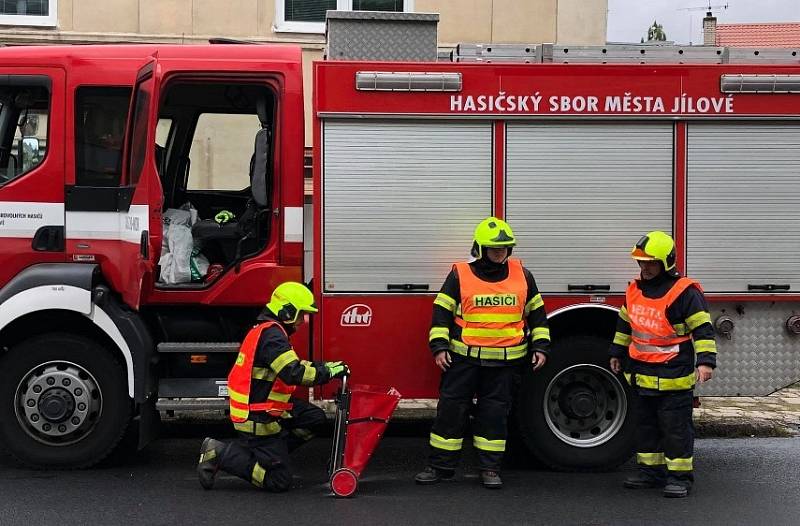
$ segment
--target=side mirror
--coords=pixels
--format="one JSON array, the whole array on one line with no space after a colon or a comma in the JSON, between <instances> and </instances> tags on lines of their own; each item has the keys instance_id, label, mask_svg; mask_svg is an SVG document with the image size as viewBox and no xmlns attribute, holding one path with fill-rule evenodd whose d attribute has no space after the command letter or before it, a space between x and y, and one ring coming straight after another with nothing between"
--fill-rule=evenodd
<instances>
[{"instance_id":1,"label":"side mirror","mask_svg":"<svg viewBox=\"0 0 800 526\"><path fill-rule=\"evenodd\" d=\"M22 137L21 146L22 171L26 171L39 163L40 159L39 139L35 137Z\"/></svg>"}]
</instances>

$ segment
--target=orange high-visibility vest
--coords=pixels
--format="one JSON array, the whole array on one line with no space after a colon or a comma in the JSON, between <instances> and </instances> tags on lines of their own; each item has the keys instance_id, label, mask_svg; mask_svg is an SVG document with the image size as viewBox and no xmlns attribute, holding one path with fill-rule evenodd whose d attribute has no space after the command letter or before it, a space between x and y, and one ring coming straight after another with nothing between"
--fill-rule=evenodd
<instances>
[{"instance_id":1,"label":"orange high-visibility vest","mask_svg":"<svg viewBox=\"0 0 800 526\"><path fill-rule=\"evenodd\" d=\"M461 341L468 346L490 347L499 348L517 346L524 342L525 336L524 310L527 296L528 287L520 260L516 259L508 259L508 275L504 280L492 283L481 280L471 270L468 263L462 262L454 265L460 285L461 314L456 314L455 321L461 328Z\"/></svg>"},{"instance_id":2,"label":"orange high-visibility vest","mask_svg":"<svg viewBox=\"0 0 800 526\"><path fill-rule=\"evenodd\" d=\"M276 376L266 401L250 402L250 391L254 359L262 332L272 326L277 326L286 334L285 329L277 321L268 321L253 328L247 335L241 346L235 363L228 376L228 387L230 411L230 418L235 423L246 422L251 412L266 412L272 416L279 417L292 409L293 404L288 401L295 390L296 386L286 384Z\"/></svg>"},{"instance_id":3,"label":"orange high-visibility vest","mask_svg":"<svg viewBox=\"0 0 800 526\"><path fill-rule=\"evenodd\" d=\"M676 281L672 288L661 298L649 298L645 297L635 281L631 282L626 291L626 306L632 332L629 353L630 357L636 360L651 363L665 363L679 354L679 344L691 339L690 335L678 335L667 317L667 309L687 288L693 285L700 289L700 285L689 278L683 277Z\"/></svg>"}]
</instances>

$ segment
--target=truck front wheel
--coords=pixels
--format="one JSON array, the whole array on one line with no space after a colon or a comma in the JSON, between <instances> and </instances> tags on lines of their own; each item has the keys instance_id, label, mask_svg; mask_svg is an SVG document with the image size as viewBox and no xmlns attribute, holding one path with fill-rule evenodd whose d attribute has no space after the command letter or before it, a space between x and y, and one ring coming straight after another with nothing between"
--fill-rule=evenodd
<instances>
[{"instance_id":1,"label":"truck front wheel","mask_svg":"<svg viewBox=\"0 0 800 526\"><path fill-rule=\"evenodd\" d=\"M554 469L568 471L594 471L612 469L627 460L633 451L634 423L630 408L630 394L627 386L608 369L607 341L593 336L573 336L554 342L552 353L546 365L538 372L527 371L523 376L517 408L517 416L521 435L530 452L541 462Z\"/></svg>"},{"instance_id":2,"label":"truck front wheel","mask_svg":"<svg viewBox=\"0 0 800 526\"><path fill-rule=\"evenodd\" d=\"M91 466L106 457L121 439L130 420L131 402L127 394L125 368L109 351L91 339L66 333L54 333L39 336L26 340L10 349L0 360L0 441L14 456L27 465L43 468L82 468Z\"/></svg>"}]
</instances>

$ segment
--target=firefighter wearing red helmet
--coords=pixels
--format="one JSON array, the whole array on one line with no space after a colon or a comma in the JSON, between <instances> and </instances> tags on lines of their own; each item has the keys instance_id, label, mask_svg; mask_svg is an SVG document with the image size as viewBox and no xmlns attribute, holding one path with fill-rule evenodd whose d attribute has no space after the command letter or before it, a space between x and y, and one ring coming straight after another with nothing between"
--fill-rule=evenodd
<instances>
[{"instance_id":1,"label":"firefighter wearing red helmet","mask_svg":"<svg viewBox=\"0 0 800 526\"><path fill-rule=\"evenodd\" d=\"M311 362L300 360L290 344L289 337L303 321L305 313L317 313L312 292L302 284L294 282L284 282L275 289L268 304L259 317L259 324L252 328L243 341L236 360L228 376L228 388L231 419L238 436L236 440L225 442L208 437L203 441L197 470L200 483L204 489L211 489L219 469L237 476L260 488L275 492L289 490L292 480L289 461L289 452L312 438L311 430L326 421L322 410L301 399L292 396L297 385L308 386L323 384L350 373L344 362Z\"/></svg>"},{"instance_id":2,"label":"firefighter wearing red helmet","mask_svg":"<svg viewBox=\"0 0 800 526\"><path fill-rule=\"evenodd\" d=\"M664 497L686 497L694 482L693 461L694 430L692 421L693 391L696 381L703 382L710 379L716 366L716 346L707 303L700 285L687 277L681 277L676 268L675 243L669 235L660 231L653 231L641 238L630 253L640 266L640 278L631 282L626 292L625 303L620 310L616 331L610 350L610 368L616 373L622 372L634 391L634 409L637 426L636 434L638 473L624 480L624 487L631 489L646 488L662 488Z\"/></svg>"},{"instance_id":3,"label":"firefighter wearing red helmet","mask_svg":"<svg viewBox=\"0 0 800 526\"><path fill-rule=\"evenodd\" d=\"M491 216L480 223L475 230L472 252L475 261L455 263L434 302L429 344L436 364L442 371L437 415L430 434L430 454L427 468L414 477L418 484L432 484L454 477L462 446L466 424L471 411L473 398L478 397L473 427L473 446L477 449L482 483L486 488L500 488L502 484L499 471L506 444L507 418L511 405L513 376L519 364L531 361L535 371L545 364L550 349L550 335L543 301L531 272L524 268L520 260L509 258L516 241L510 226L500 219Z\"/></svg>"}]
</instances>

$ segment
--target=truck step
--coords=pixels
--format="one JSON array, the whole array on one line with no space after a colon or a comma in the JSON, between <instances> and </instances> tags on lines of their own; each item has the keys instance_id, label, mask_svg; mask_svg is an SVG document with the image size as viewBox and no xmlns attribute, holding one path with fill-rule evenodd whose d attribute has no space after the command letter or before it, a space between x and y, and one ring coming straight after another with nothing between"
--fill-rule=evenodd
<instances>
[{"instance_id":1,"label":"truck step","mask_svg":"<svg viewBox=\"0 0 800 526\"><path fill-rule=\"evenodd\" d=\"M195 353L199 354L214 353L233 353L238 352L240 346L240 342L165 342L157 344L157 351L160 353Z\"/></svg>"},{"instance_id":2,"label":"truck step","mask_svg":"<svg viewBox=\"0 0 800 526\"><path fill-rule=\"evenodd\" d=\"M222 398L228 396L227 382L227 378L164 378L159 380L158 398Z\"/></svg>"},{"instance_id":3,"label":"truck step","mask_svg":"<svg viewBox=\"0 0 800 526\"><path fill-rule=\"evenodd\" d=\"M224 398L210 398L188 399L159 398L156 404L156 410L161 411L173 412L176 411L180 412L197 411L224 411L228 409L228 400Z\"/></svg>"}]
</instances>

